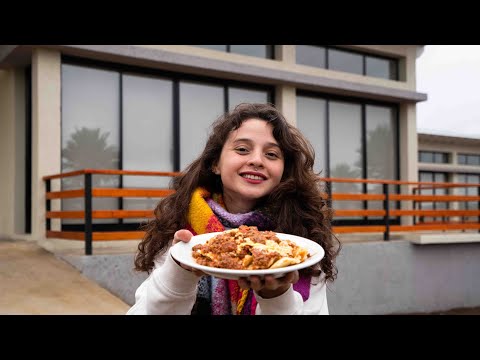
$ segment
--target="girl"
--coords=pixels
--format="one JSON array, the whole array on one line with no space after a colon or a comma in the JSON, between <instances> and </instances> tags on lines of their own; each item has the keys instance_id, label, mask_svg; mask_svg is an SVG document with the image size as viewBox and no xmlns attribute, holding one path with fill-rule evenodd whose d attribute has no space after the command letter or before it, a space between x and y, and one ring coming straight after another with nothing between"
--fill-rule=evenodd
<instances>
[{"instance_id":1,"label":"girl","mask_svg":"<svg viewBox=\"0 0 480 360\"><path fill-rule=\"evenodd\" d=\"M175 193L161 200L155 210L155 218L146 225L146 235L139 245L135 260L135 270L149 272L149 276L139 287L135 294L136 301L126 314L328 314L326 283L335 280L337 272L334 262L341 246L330 230L331 212L321 194L319 176L313 172L314 150L297 128L289 124L281 113L271 104L240 104L232 111L221 116L213 125L213 130L201 155L187 167L183 174L171 180ZM237 281L213 278L177 262L170 256L169 247L179 241L188 242L193 235L221 231L238 227L242 224L308 238L320 244L326 252L320 263L308 268L292 272L280 278L251 276Z\"/></svg>"}]
</instances>

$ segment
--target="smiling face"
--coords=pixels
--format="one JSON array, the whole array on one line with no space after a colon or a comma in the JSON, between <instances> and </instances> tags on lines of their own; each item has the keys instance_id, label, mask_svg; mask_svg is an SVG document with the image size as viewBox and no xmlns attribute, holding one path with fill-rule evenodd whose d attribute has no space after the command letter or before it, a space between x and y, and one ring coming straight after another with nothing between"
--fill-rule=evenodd
<instances>
[{"instance_id":1,"label":"smiling face","mask_svg":"<svg viewBox=\"0 0 480 360\"><path fill-rule=\"evenodd\" d=\"M278 143L273 136L272 126L263 120L253 118L245 120L239 128L230 133L222 149L219 161L213 168L214 172L221 176L223 187L223 198L228 211L232 213L244 213L253 210L258 200L267 195L280 183L284 169L284 158Z\"/></svg>"}]
</instances>

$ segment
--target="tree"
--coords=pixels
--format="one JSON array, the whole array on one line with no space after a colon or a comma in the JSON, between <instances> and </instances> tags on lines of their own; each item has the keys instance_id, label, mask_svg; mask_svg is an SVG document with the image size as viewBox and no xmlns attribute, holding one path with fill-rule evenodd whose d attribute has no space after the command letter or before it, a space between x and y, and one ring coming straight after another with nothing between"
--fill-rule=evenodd
<instances>
[{"instance_id":1,"label":"tree","mask_svg":"<svg viewBox=\"0 0 480 360\"><path fill-rule=\"evenodd\" d=\"M83 127L80 129L75 129L62 151L62 165L63 171L71 171L89 168L98 169L117 169L119 161L119 152L118 147L108 144L109 132L101 132L101 128L91 128ZM118 185L118 178L110 175L106 176L94 176L92 181L95 185L114 186ZM64 188L83 187L83 178L79 177L66 178L62 183Z\"/></svg>"}]
</instances>

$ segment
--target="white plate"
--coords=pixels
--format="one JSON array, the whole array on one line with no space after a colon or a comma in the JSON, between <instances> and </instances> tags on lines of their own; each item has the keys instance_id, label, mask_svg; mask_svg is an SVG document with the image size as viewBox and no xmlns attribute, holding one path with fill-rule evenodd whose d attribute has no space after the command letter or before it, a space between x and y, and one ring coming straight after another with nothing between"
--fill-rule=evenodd
<instances>
[{"instance_id":1,"label":"white plate","mask_svg":"<svg viewBox=\"0 0 480 360\"><path fill-rule=\"evenodd\" d=\"M170 252L173 258L186 265L218 278L231 279L238 279L241 277L247 277L252 275L256 275L262 277L265 275L272 275L276 278L281 277L290 272L308 267L319 262L324 256L324 250L320 245L315 242L305 238L293 235L280 233L276 233L277 237L282 240L288 239L305 248L309 251L310 257L301 263L281 268L253 270L242 270L218 268L197 264L192 256L192 247L198 244L203 244L209 239L221 233L222 232L214 232L195 236L187 243L181 241L172 246Z\"/></svg>"}]
</instances>

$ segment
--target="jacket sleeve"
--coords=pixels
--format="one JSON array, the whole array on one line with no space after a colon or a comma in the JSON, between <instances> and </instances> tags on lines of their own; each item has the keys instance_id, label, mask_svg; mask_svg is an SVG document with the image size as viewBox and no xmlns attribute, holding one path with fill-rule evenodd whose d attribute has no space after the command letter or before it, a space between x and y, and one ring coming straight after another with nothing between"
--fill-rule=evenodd
<instances>
[{"instance_id":1,"label":"jacket sleeve","mask_svg":"<svg viewBox=\"0 0 480 360\"><path fill-rule=\"evenodd\" d=\"M185 315L190 314L196 299L197 289L199 278L191 272L180 267L172 258L169 251L160 259L159 263L164 262L160 265L157 265L153 271L149 276L137 289L135 295L135 304L128 310L127 315L148 315L152 314Z\"/></svg>"},{"instance_id":2,"label":"jacket sleeve","mask_svg":"<svg viewBox=\"0 0 480 360\"><path fill-rule=\"evenodd\" d=\"M257 300L256 316L257 315L329 315L326 291L326 284L323 280L321 281L310 285L310 297L304 302L300 293L296 292L292 286L283 294L275 298L265 299L261 297L255 292L255 296Z\"/></svg>"}]
</instances>

